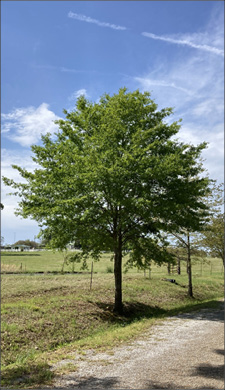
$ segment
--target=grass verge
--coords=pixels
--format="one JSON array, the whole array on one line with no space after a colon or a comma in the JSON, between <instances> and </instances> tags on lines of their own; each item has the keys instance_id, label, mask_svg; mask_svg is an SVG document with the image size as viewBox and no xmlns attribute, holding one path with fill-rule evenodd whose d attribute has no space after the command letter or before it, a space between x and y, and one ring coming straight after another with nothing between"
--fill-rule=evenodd
<instances>
[{"instance_id":1,"label":"grass verge","mask_svg":"<svg viewBox=\"0 0 225 390\"><path fill-rule=\"evenodd\" d=\"M53 379L52 364L60 360L68 358L87 349L105 350L129 341L143 333L157 321L161 321L168 316L205 307L216 307L219 298L223 296L223 278L199 278L194 281L194 289L195 299L190 299L187 295L187 276L176 276L177 285L162 281L159 277L150 280L139 274L124 276L123 285L124 304L125 308L123 317L113 314L114 279L112 274L95 275L91 292L88 275L74 275L43 276L31 275L2 275L2 284L6 289L2 296L2 386L9 388L36 388L50 385ZM68 366L65 370L74 370L74 366Z\"/></svg>"}]
</instances>

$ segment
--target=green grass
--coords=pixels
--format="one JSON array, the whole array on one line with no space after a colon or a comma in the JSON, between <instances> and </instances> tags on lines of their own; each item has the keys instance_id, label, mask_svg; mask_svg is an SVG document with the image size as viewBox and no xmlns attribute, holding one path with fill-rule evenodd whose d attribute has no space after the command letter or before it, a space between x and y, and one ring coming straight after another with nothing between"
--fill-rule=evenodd
<instances>
[{"instance_id":1,"label":"green grass","mask_svg":"<svg viewBox=\"0 0 225 390\"><path fill-rule=\"evenodd\" d=\"M36 387L51 384L53 374L50 367L53 362L89 348L106 349L127 341L143 332L156 321L160 321L166 317L184 311L188 311L206 306L215 307L219 298L223 297L223 275L221 271L221 261L217 259L211 259L215 273L211 272L211 264L205 264L203 272L199 276L199 264L193 264L193 283L194 299L190 299L187 295L187 275L183 266L181 275L170 274L170 278L176 278L178 285L166 282L161 279L168 277L166 267L152 266L151 280L148 273L138 272L134 269L123 275L123 298L125 309L123 317L113 314L114 288L114 277L107 267L113 267L108 255L104 253L104 259L94 265L94 271L92 287L90 292L90 274L85 273L71 274L1 274L2 288L2 386L9 388L21 388ZM61 270L63 258L61 253L41 252L40 256L32 257L26 253L19 257L21 262L27 262L27 266L32 272L40 270ZM16 262L16 256L2 256L5 263L12 261Z\"/></svg>"},{"instance_id":2,"label":"green grass","mask_svg":"<svg viewBox=\"0 0 225 390\"><path fill-rule=\"evenodd\" d=\"M54 251L56 252L50 251L19 252L9 252L3 251L1 254L1 262L2 272L9 270L9 271L13 271L18 272L22 270L22 272L61 272L63 267L63 271L68 271L72 272L73 267L71 263L63 265L65 255L71 253L69 252ZM110 254L104 253L102 255L102 259L100 262L94 263L94 272L108 273L108 269L113 267L113 263L110 260ZM83 271L81 269L82 264L76 263L74 267L74 271L77 272ZM89 272L91 268L91 259L88 263Z\"/></svg>"},{"instance_id":3,"label":"green grass","mask_svg":"<svg viewBox=\"0 0 225 390\"><path fill-rule=\"evenodd\" d=\"M72 272L73 268L71 263L63 265L64 261L64 256L71 252L50 251L21 252L1 252L1 264L2 272L6 271L25 272L31 273L32 272L61 272L62 270ZM223 267L221 259L209 258L205 259L203 264L201 266L201 260L197 261L193 261L193 276L212 275L217 274L219 275L223 273ZM100 262L94 262L94 272L107 273L112 273L113 269L113 263L110 259L113 254L103 253ZM154 264L152 267L152 273L155 275L159 275L166 271L166 266L158 267ZM74 272L82 272L82 264L76 263L74 267ZM88 262L88 270L90 273L91 267L91 258ZM182 262L182 272L185 273L185 264ZM137 273L136 269L127 271L130 273ZM148 269L146 272L146 276L150 275ZM125 257L124 262L127 261Z\"/></svg>"}]
</instances>

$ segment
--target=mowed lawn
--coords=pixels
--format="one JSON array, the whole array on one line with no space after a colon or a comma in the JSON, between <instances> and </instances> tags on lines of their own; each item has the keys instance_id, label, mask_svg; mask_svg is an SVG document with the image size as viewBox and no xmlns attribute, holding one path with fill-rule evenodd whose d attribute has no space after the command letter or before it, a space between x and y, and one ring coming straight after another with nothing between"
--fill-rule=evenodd
<instances>
[{"instance_id":1,"label":"mowed lawn","mask_svg":"<svg viewBox=\"0 0 225 390\"><path fill-rule=\"evenodd\" d=\"M133 269L123 274L123 296L125 311L123 316L117 316L113 313L114 287L113 264L110 260L110 254L103 254L102 260L94 265L94 271L91 290L90 260L88 264L88 270L82 272L80 263L75 265L75 273L65 274L61 273L55 274L46 273L50 271L61 271L64 259L64 253L48 251L44 252L32 252L14 253L6 252L2 254L2 272L7 269L17 271L21 269L28 273L6 274L1 274L2 304L2 321L1 325L2 345L2 386L9 388L24 388L50 385L53 375L51 364L59 359L69 357L71 353L83 351L87 348L97 348L104 349L128 340L147 329L151 324L177 312L194 309L208 305L214 306L223 295L223 283L224 279L222 261L218 259L207 259L206 263L193 261L193 284L194 298L190 299L187 295L187 287L188 281L185 264L182 265L181 275L174 274L168 275L166 266L160 267L152 265L151 273ZM174 278L178 284L172 284L163 278ZM63 266L65 271L72 271L72 264ZM46 272L43 274L34 274L42 271ZM75 366L66 368L75 370Z\"/></svg>"}]
</instances>

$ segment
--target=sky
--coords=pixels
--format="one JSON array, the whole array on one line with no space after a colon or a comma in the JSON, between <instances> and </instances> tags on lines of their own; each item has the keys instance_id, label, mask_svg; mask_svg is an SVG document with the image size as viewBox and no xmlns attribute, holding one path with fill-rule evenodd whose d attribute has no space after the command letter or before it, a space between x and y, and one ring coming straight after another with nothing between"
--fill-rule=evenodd
<instances>
[{"instance_id":1,"label":"sky","mask_svg":"<svg viewBox=\"0 0 225 390\"><path fill-rule=\"evenodd\" d=\"M12 167L12 163L32 171L36 164L32 161L30 145L41 144L41 134L53 133L58 129L54 122L57 118L64 118L63 109L74 110L77 97L83 94L94 103L105 93L113 94L123 87L127 87L129 91L149 91L153 100L158 104L158 109L173 107L174 113L170 120L175 121L182 118L182 126L178 135L180 140L196 145L204 141L208 142L208 148L203 152L204 166L208 175L219 183L223 182L224 160L224 1L218 1L6 1L2 0L1 5L1 175L20 182L22 177ZM1 189L1 202L5 205L1 215L1 234L7 244L23 239L35 240L40 229L35 221L14 216L20 198L9 195L11 189L2 184Z\"/></svg>"}]
</instances>

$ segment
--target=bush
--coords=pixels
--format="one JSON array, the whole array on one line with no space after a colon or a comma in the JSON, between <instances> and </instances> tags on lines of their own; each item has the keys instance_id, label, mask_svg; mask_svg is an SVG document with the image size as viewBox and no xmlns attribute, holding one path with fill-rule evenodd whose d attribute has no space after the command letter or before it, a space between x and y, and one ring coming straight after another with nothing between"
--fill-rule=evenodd
<instances>
[{"instance_id":1,"label":"bush","mask_svg":"<svg viewBox=\"0 0 225 390\"><path fill-rule=\"evenodd\" d=\"M113 267L111 266L107 266L106 271L108 273L113 273Z\"/></svg>"}]
</instances>

